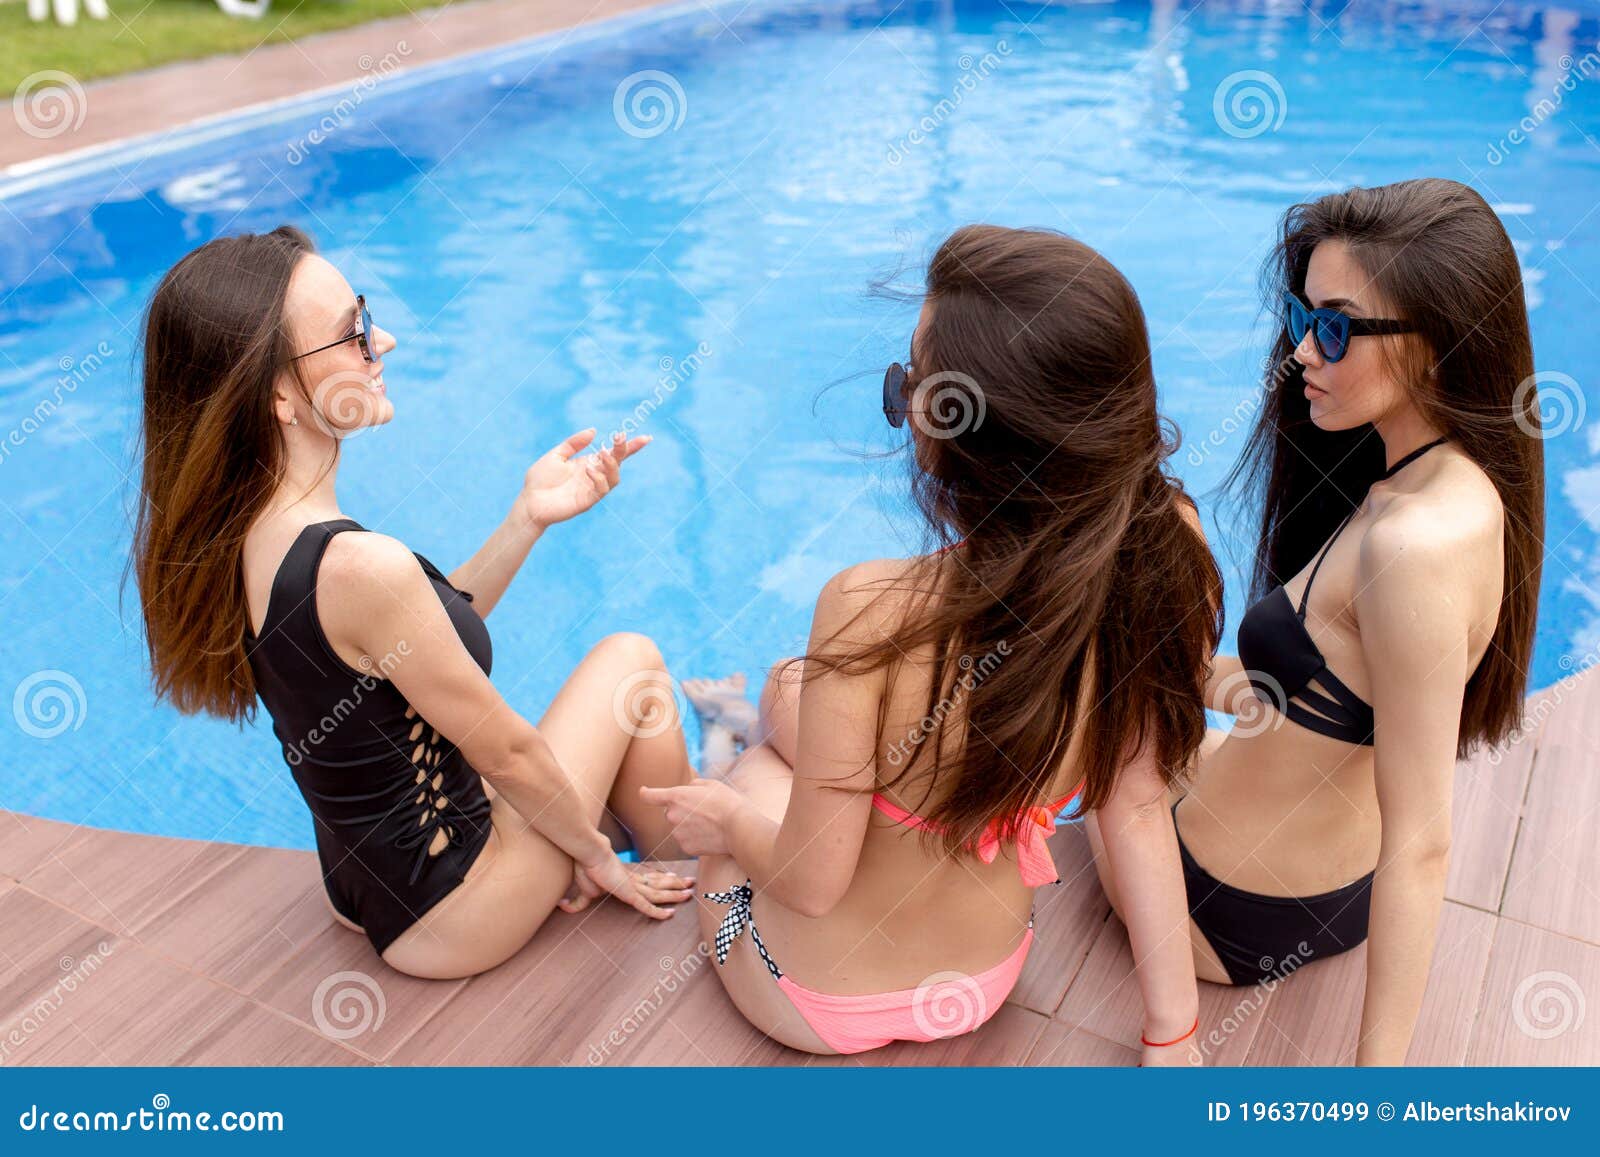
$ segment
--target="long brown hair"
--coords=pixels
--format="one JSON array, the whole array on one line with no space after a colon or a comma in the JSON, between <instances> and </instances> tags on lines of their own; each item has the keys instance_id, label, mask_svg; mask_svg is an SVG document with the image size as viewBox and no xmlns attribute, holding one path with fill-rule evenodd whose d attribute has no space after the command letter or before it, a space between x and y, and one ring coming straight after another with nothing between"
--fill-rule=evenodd
<instances>
[{"instance_id":1,"label":"long brown hair","mask_svg":"<svg viewBox=\"0 0 1600 1157\"><path fill-rule=\"evenodd\" d=\"M1146 325L1137 297L1124 277L1094 249L1056 232L975 225L957 230L940 246L926 273L930 312L914 349L913 421L922 423L912 462L912 491L934 541L948 547L914 564L907 612L886 639L861 647L827 646L805 658L805 677L887 669L891 685L906 656L919 650L933 657L924 740L913 745L892 784L923 768L931 819L951 852L967 847L989 822L999 819L1008 837L1026 808L1040 803L1074 739L1081 739L1085 812L1105 803L1125 760L1151 750L1169 783L1188 767L1204 735L1204 681L1220 634L1221 578L1208 549L1186 518L1187 497L1163 465L1178 446L1159 416ZM878 722L878 750L885 748L887 695ZM942 708L959 684L959 711ZM1082 712L1085 689L1094 706Z\"/></svg>"},{"instance_id":2,"label":"long brown hair","mask_svg":"<svg viewBox=\"0 0 1600 1157\"><path fill-rule=\"evenodd\" d=\"M150 301L143 332L142 478L131 562L138 586L155 691L185 713L205 711L237 722L254 716L255 688L243 647L248 614L241 564L245 532L270 500L281 476L284 448L273 406L275 385L292 352L284 321L285 296L296 264L315 247L303 232L285 225L268 233L216 239L186 255L163 278Z\"/></svg>"},{"instance_id":3,"label":"long brown hair","mask_svg":"<svg viewBox=\"0 0 1600 1157\"><path fill-rule=\"evenodd\" d=\"M1276 309L1286 289L1303 295L1311 253L1322 241L1341 240L1395 314L1416 328L1406 339L1385 338L1385 353L1423 416L1482 469L1496 488L1504 509L1504 584L1499 616L1488 650L1467 684L1458 737L1458 754L1504 739L1520 720L1534 635L1543 546L1544 468L1533 358L1520 266L1511 242L1495 213L1476 191L1450 179L1419 179L1372 188L1354 188L1291 207L1283 218L1280 238L1262 273L1268 307ZM1372 426L1325 432L1311 423L1293 343L1281 325L1268 364L1264 404L1229 484L1244 502L1261 504L1260 539L1253 566L1252 596L1259 598L1300 571L1385 470L1385 449Z\"/></svg>"}]
</instances>

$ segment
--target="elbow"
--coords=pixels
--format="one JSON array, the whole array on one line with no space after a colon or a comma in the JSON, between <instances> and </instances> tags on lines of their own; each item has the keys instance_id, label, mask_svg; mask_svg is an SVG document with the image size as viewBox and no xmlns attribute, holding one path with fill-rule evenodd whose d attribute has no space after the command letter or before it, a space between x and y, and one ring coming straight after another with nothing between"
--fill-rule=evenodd
<instances>
[{"instance_id":1,"label":"elbow","mask_svg":"<svg viewBox=\"0 0 1600 1157\"><path fill-rule=\"evenodd\" d=\"M482 777L498 790L503 790L507 785L527 782L535 778L548 750L542 737L532 725L523 723L500 736L487 750L472 753L471 763Z\"/></svg>"},{"instance_id":2,"label":"elbow","mask_svg":"<svg viewBox=\"0 0 1600 1157\"><path fill-rule=\"evenodd\" d=\"M805 886L791 889L780 888L777 898L787 907L801 916L812 919L819 919L829 915L843 898L845 888L835 888L823 883L811 882Z\"/></svg>"},{"instance_id":3,"label":"elbow","mask_svg":"<svg viewBox=\"0 0 1600 1157\"><path fill-rule=\"evenodd\" d=\"M1381 858L1385 866L1391 870L1398 868L1418 873L1441 874L1447 873L1451 848L1450 834L1445 833L1421 835L1409 840L1398 850Z\"/></svg>"}]
</instances>

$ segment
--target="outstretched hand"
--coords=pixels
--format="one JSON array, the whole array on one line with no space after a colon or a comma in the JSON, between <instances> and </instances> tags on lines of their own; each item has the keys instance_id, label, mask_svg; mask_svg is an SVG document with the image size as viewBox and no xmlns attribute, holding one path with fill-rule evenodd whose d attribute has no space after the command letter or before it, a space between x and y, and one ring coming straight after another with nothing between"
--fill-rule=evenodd
<instances>
[{"instance_id":1,"label":"outstretched hand","mask_svg":"<svg viewBox=\"0 0 1600 1157\"><path fill-rule=\"evenodd\" d=\"M620 432L613 434L611 444L590 455L576 457L594 441L597 431L591 428L572 435L540 458L528 469L519 501L524 512L534 526L544 527L567 520L590 509L619 484L621 463L644 448L652 440L648 435L628 439Z\"/></svg>"},{"instance_id":2,"label":"outstretched hand","mask_svg":"<svg viewBox=\"0 0 1600 1157\"><path fill-rule=\"evenodd\" d=\"M663 807L677 843L686 855L730 854L728 831L744 799L738 791L723 781L702 777L680 786L663 788L641 787L639 795L644 803Z\"/></svg>"},{"instance_id":3,"label":"outstretched hand","mask_svg":"<svg viewBox=\"0 0 1600 1157\"><path fill-rule=\"evenodd\" d=\"M557 906L565 913L583 912L595 899L610 894L647 916L657 919L669 918L675 910L663 905L678 904L692 899L694 878L682 876L650 864L625 864L612 853L597 864L586 866L574 862L574 881L569 896L559 901Z\"/></svg>"}]
</instances>

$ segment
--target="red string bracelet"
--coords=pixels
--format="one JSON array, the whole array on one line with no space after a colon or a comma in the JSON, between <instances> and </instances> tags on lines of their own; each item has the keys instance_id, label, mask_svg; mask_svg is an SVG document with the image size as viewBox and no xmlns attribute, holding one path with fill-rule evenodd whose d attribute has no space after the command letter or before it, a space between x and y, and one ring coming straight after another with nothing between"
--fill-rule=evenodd
<instances>
[{"instance_id":1,"label":"red string bracelet","mask_svg":"<svg viewBox=\"0 0 1600 1157\"><path fill-rule=\"evenodd\" d=\"M1179 1044L1195 1034L1198 1028L1198 1015L1195 1023L1190 1029L1179 1037L1165 1042L1152 1042L1141 1034L1141 1043L1150 1047L1166 1047Z\"/></svg>"}]
</instances>

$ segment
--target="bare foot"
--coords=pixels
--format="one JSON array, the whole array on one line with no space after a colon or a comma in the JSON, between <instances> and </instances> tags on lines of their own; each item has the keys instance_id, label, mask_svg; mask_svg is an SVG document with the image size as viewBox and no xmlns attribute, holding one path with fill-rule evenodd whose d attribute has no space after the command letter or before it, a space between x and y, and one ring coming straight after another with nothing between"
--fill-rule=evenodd
<instances>
[{"instance_id":1,"label":"bare foot","mask_svg":"<svg viewBox=\"0 0 1600 1157\"><path fill-rule=\"evenodd\" d=\"M685 679L681 685L700 721L702 734L701 771L703 775L721 777L732 766L758 719L758 709L745 697L746 677L742 672L720 679Z\"/></svg>"},{"instance_id":2,"label":"bare foot","mask_svg":"<svg viewBox=\"0 0 1600 1157\"><path fill-rule=\"evenodd\" d=\"M720 679L686 679L682 681L682 687L701 722L718 724L730 731L736 740L744 742L757 722L758 714L757 708L745 695L747 681L744 673L740 672Z\"/></svg>"}]
</instances>

